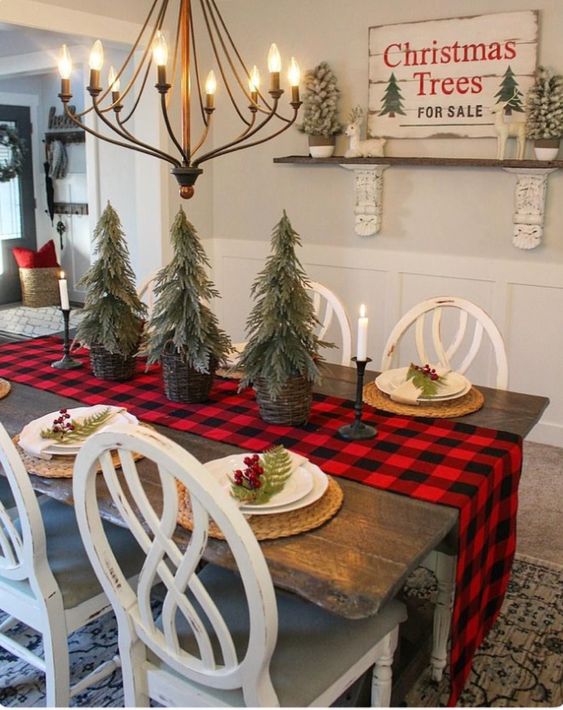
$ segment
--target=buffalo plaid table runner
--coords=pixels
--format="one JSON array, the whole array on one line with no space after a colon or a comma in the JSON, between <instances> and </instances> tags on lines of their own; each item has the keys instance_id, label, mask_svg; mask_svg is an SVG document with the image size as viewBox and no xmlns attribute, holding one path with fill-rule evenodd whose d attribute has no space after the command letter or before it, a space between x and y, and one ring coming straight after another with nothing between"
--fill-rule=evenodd
<instances>
[{"instance_id":1,"label":"buffalo plaid table runner","mask_svg":"<svg viewBox=\"0 0 563 710\"><path fill-rule=\"evenodd\" d=\"M0 375L13 381L56 393L90 405L102 403L124 406L142 420L184 431L258 452L278 442L308 457L327 473L426 501L452 506L459 510L459 545L456 578L456 592L451 631L451 667L452 689L450 704L455 704L470 670L473 654L492 625L500 608L509 578L516 540L515 529L522 446L519 436L446 420L435 420L377 413L367 406L364 418L377 426L378 436L372 440L345 442L337 437L337 428L353 419L353 403L334 397L315 395L310 423L302 428L265 424L259 417L253 391L249 389L238 395L236 382L218 379L213 387L211 401L203 405L182 405L168 401L163 394L158 367L151 367L146 373L140 361L135 379L122 383L105 382L91 376L87 352L74 355L86 365L82 369L63 371L51 368L50 363L60 358L62 343L53 336L0 346Z\"/></svg>"}]
</instances>

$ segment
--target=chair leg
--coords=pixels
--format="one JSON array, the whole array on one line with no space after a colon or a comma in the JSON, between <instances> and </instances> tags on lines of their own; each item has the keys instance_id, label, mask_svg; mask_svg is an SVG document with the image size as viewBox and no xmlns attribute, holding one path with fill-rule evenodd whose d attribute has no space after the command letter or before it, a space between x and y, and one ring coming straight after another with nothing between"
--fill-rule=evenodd
<instances>
[{"instance_id":1,"label":"chair leg","mask_svg":"<svg viewBox=\"0 0 563 710\"><path fill-rule=\"evenodd\" d=\"M125 707L150 707L150 701L145 663L146 663L146 645L137 638L130 621L127 617L123 619L118 619L120 655L123 683ZM120 622L124 625L119 626Z\"/></svg>"},{"instance_id":2,"label":"chair leg","mask_svg":"<svg viewBox=\"0 0 563 710\"><path fill-rule=\"evenodd\" d=\"M66 625L63 618L52 624L49 624L43 633L43 639L45 666L46 696L46 707L68 707L70 703L70 676L68 646L68 639Z\"/></svg>"},{"instance_id":3,"label":"chair leg","mask_svg":"<svg viewBox=\"0 0 563 710\"><path fill-rule=\"evenodd\" d=\"M433 622L433 643L431 657L431 664L432 680L439 682L442 678L447 662L448 648L448 642L452 616L455 581L456 557L437 551L435 572L437 579L438 589Z\"/></svg>"},{"instance_id":4,"label":"chair leg","mask_svg":"<svg viewBox=\"0 0 563 710\"><path fill-rule=\"evenodd\" d=\"M380 643L381 647L381 652L375 663L372 676L371 701L371 707L390 707L392 684L392 666L394 653L396 649L398 640L398 626L397 626L384 637Z\"/></svg>"}]
</instances>

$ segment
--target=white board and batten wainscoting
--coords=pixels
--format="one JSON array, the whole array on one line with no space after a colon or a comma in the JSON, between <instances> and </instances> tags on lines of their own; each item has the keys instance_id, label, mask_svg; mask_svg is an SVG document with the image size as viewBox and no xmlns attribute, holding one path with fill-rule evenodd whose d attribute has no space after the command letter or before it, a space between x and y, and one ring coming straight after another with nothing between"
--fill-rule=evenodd
<instances>
[{"instance_id":1,"label":"white board and batten wainscoting","mask_svg":"<svg viewBox=\"0 0 563 710\"><path fill-rule=\"evenodd\" d=\"M431 296L454 295L469 299L485 309L498 325L506 344L509 366L509 390L547 396L551 402L542 419L529 436L531 440L563 447L563 331L561 327L563 308L563 265L536 263L431 254L382 251L359 247L355 249L324 245L309 245L305 243L299 255L310 278L326 285L337 293L346 307L355 335L359 304L366 303L369 317L368 355L374 360L369 369L378 369L385 341L394 323L414 304ZM250 287L269 252L269 243L231 239L212 239L204 242L214 264L213 277L223 297L214 303L218 315L235 342L243 340L245 321L251 307ZM495 368L492 350L484 346L468 375L473 383L494 386ZM326 351L328 361L339 362L339 351ZM400 353L401 360L409 361L412 353L407 350ZM336 338L336 334L328 333L328 339Z\"/></svg>"}]
</instances>

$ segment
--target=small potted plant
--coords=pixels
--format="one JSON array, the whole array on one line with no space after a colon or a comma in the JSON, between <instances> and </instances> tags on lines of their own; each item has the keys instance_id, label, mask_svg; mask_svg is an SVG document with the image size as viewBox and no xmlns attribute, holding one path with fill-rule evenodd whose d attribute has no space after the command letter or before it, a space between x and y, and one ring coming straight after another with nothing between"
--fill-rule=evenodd
<instances>
[{"instance_id":1,"label":"small potted plant","mask_svg":"<svg viewBox=\"0 0 563 710\"><path fill-rule=\"evenodd\" d=\"M563 77L552 73L543 66L539 66L536 71L534 84L528 93L526 102L527 112L527 134L529 138L534 140L534 150L538 160L554 160L557 156L559 149L560 139L563 134Z\"/></svg>"},{"instance_id":2,"label":"small potted plant","mask_svg":"<svg viewBox=\"0 0 563 710\"><path fill-rule=\"evenodd\" d=\"M77 328L76 339L89 347L92 370L96 377L107 380L123 381L132 378L135 368L135 355L138 350L146 314L146 307L137 296L134 275L129 262L129 254L123 230L117 214L109 202L94 231L93 241L96 260L77 285L86 289L86 296L82 319Z\"/></svg>"},{"instance_id":3,"label":"small potted plant","mask_svg":"<svg viewBox=\"0 0 563 710\"><path fill-rule=\"evenodd\" d=\"M171 401L189 403L202 402L208 399L217 365L223 364L232 347L228 336L219 328L218 321L208 305L209 300L220 295L205 273L209 263L194 226L187 220L184 210L180 208L171 229L171 239L174 255L170 263L158 272L154 288L155 306L146 330L143 352L148 355L148 363L161 361L165 394Z\"/></svg>"},{"instance_id":4,"label":"small potted plant","mask_svg":"<svg viewBox=\"0 0 563 710\"><path fill-rule=\"evenodd\" d=\"M337 79L327 62L322 62L313 69L306 72L304 78L305 88L302 111L303 121L297 128L307 135L309 140L309 150L312 157L320 158L333 156L337 136L341 131L342 127L338 117L338 104L340 92L337 86Z\"/></svg>"},{"instance_id":5,"label":"small potted plant","mask_svg":"<svg viewBox=\"0 0 563 710\"><path fill-rule=\"evenodd\" d=\"M312 384L320 380L319 363L321 359L319 352L320 348L328 345L318 339L315 329L318 324L315 314L312 300L307 290L309 282L295 252L295 247L300 245L299 235L293 229L285 211L282 218L274 229L272 239L272 253L252 286L251 293L256 302L247 320L247 331L248 341L236 367L244 373L240 388L253 384L261 417L265 422L298 426L308 422L312 400Z\"/></svg>"}]
</instances>

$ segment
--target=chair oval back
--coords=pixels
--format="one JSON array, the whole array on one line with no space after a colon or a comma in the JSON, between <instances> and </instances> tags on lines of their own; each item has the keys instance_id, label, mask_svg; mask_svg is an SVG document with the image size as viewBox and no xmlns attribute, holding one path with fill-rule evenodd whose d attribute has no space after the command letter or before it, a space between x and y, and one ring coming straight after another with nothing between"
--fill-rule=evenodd
<instances>
[{"instance_id":1,"label":"chair oval back","mask_svg":"<svg viewBox=\"0 0 563 710\"><path fill-rule=\"evenodd\" d=\"M317 334L320 340L324 340L335 315L340 329L342 345L341 346L341 365L350 365L352 346L352 336L350 324L344 307L342 303L335 293L322 284L312 281L309 287L312 292L312 297L315 314L320 324Z\"/></svg>"},{"instance_id":2,"label":"chair oval back","mask_svg":"<svg viewBox=\"0 0 563 710\"><path fill-rule=\"evenodd\" d=\"M74 467L73 484L77 518L86 551L99 579L115 610L120 627L120 650L123 657L141 642L180 675L200 684L223 689L242 688L246 698L256 701L260 696L257 686L271 687L268 671L277 636L277 610L272 581L263 555L255 536L235 503L201 463L185 450L159 433L142 426L111 427L90 437L81 449ZM212 598L195 572L206 547L210 517L219 526L234 558L245 589L250 619L248 642L244 659L238 659L231 633ZM96 495L96 472L98 461L114 504L146 555L136 592L128 583L113 554L102 527ZM183 553L172 539L177 522L179 492L181 483L190 494L193 529L187 549ZM133 451L156 464L162 493L162 510L157 510L140 481ZM155 619L151 607L151 591L157 577L166 587L160 620ZM181 625L189 627L194 649L182 648L178 635L178 614L182 616ZM110 453L118 450L122 470L117 474Z\"/></svg>"},{"instance_id":3,"label":"chair oval back","mask_svg":"<svg viewBox=\"0 0 563 710\"><path fill-rule=\"evenodd\" d=\"M425 341L425 315L432 313L431 332L433 350L438 360L442 365L450 367L453 359L458 353L466 335L470 316L473 328L473 335L466 353L462 358L461 363L455 367L457 372L465 373L476 357L482 344L483 332L487 334L493 347L496 364L496 380L495 384L498 389L506 389L508 385L508 363L503 338L495 323L483 309L467 300L455 297L436 297L424 301L411 308L394 326L385 345L381 365L381 371L390 369L400 341L404 334L414 325L417 351L421 363L431 363L435 360ZM457 309L459 317L456 331L450 343L444 345L441 330L443 309Z\"/></svg>"},{"instance_id":4,"label":"chair oval back","mask_svg":"<svg viewBox=\"0 0 563 710\"><path fill-rule=\"evenodd\" d=\"M37 591L36 574L36 563L46 558L46 547L45 532L38 504L25 467L13 443L4 427L0 423L0 462L7 477L16 506L19 523L18 527L0 499L0 576L6 579L19 581L29 579L35 591ZM45 572L51 577L50 572Z\"/></svg>"}]
</instances>

